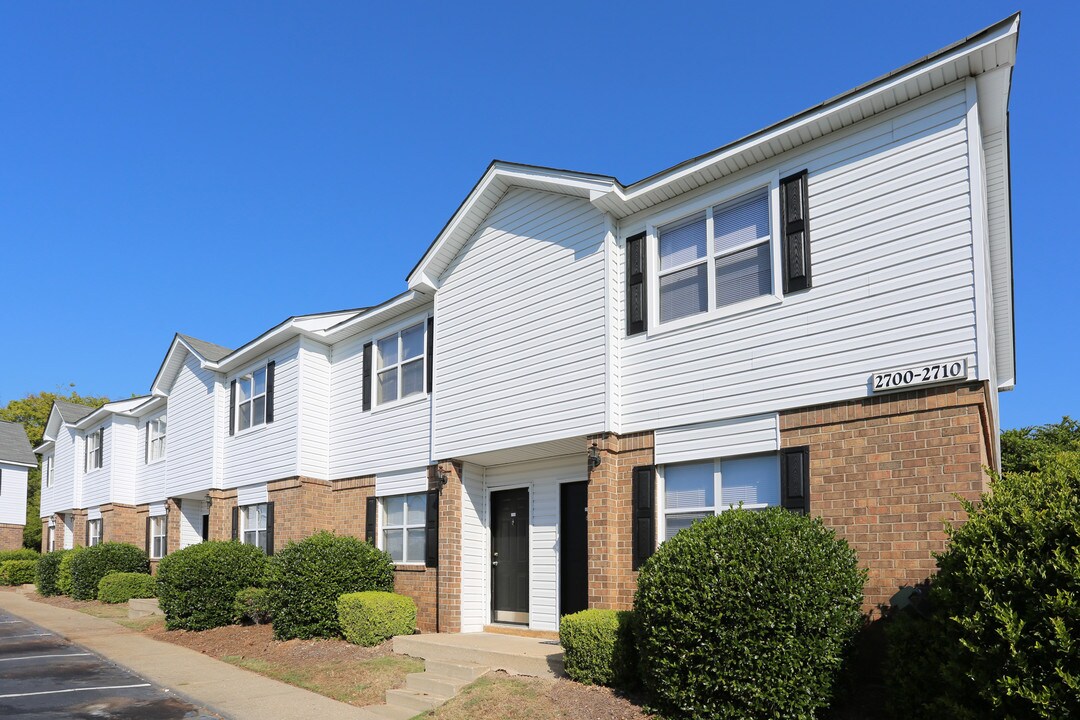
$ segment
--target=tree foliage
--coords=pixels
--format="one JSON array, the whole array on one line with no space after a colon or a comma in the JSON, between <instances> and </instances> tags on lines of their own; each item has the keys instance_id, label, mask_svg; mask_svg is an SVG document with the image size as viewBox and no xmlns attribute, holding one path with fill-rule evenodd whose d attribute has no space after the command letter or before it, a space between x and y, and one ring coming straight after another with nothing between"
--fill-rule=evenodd
<instances>
[{"instance_id":1,"label":"tree foliage","mask_svg":"<svg viewBox=\"0 0 1080 720\"><path fill-rule=\"evenodd\" d=\"M1029 473L1036 472L1053 460L1054 456L1062 452L1080 452L1080 423L1065 415L1059 423L1031 426L1003 431L1001 437L1002 469L1004 473Z\"/></svg>"},{"instance_id":2,"label":"tree foliage","mask_svg":"<svg viewBox=\"0 0 1080 720\"><path fill-rule=\"evenodd\" d=\"M57 392L41 392L27 395L23 398L9 401L6 406L0 409L0 420L19 423L23 425L32 447L40 445L54 399L61 400L96 408L108 402L108 397L85 396L72 389L68 394ZM40 468L31 469L28 475L27 508L27 521L24 531L23 543L25 547L36 549L41 547L41 523L36 521L39 517L40 499Z\"/></svg>"}]
</instances>

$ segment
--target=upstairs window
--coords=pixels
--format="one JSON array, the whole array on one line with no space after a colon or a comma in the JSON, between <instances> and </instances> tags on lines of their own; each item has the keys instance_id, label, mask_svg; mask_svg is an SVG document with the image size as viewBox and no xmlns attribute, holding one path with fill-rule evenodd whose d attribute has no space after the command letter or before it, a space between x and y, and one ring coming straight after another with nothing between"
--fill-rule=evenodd
<instances>
[{"instance_id":1,"label":"upstairs window","mask_svg":"<svg viewBox=\"0 0 1080 720\"><path fill-rule=\"evenodd\" d=\"M267 370L263 367L239 378L236 382L236 407L237 429L241 431L264 424L266 419Z\"/></svg>"},{"instance_id":2,"label":"upstairs window","mask_svg":"<svg viewBox=\"0 0 1080 720\"><path fill-rule=\"evenodd\" d=\"M167 421L165 415L150 421L147 423L147 462L153 462L164 458L166 450L166 431Z\"/></svg>"},{"instance_id":3,"label":"upstairs window","mask_svg":"<svg viewBox=\"0 0 1080 720\"><path fill-rule=\"evenodd\" d=\"M743 509L757 510L781 504L779 458L775 453L668 465L662 468L664 505L662 537L667 540L696 521L742 504Z\"/></svg>"},{"instance_id":4,"label":"upstairs window","mask_svg":"<svg viewBox=\"0 0 1080 720\"><path fill-rule=\"evenodd\" d=\"M763 188L659 227L656 231L659 265L657 273L659 302L659 323L663 323L725 307L773 293L773 280L769 192Z\"/></svg>"},{"instance_id":5,"label":"upstairs window","mask_svg":"<svg viewBox=\"0 0 1080 720\"><path fill-rule=\"evenodd\" d=\"M380 498L383 511L382 520L382 549L389 553L394 563L425 563L426 525L426 493L412 494Z\"/></svg>"},{"instance_id":6,"label":"upstairs window","mask_svg":"<svg viewBox=\"0 0 1080 720\"><path fill-rule=\"evenodd\" d=\"M85 437L84 471L88 472L103 467L103 438L104 428L101 428Z\"/></svg>"},{"instance_id":7,"label":"upstairs window","mask_svg":"<svg viewBox=\"0 0 1080 720\"><path fill-rule=\"evenodd\" d=\"M102 540L102 519L93 519L88 521L88 546L92 547L101 544Z\"/></svg>"},{"instance_id":8,"label":"upstairs window","mask_svg":"<svg viewBox=\"0 0 1080 720\"><path fill-rule=\"evenodd\" d=\"M377 403L383 404L425 393L425 323L421 322L378 340L376 344L377 363L375 380Z\"/></svg>"}]
</instances>

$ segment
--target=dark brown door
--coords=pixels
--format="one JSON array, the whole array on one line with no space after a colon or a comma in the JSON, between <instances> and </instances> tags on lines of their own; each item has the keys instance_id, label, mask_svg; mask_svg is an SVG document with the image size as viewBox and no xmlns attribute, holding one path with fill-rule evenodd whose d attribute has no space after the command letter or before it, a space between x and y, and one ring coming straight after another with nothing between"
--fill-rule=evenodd
<instances>
[{"instance_id":1,"label":"dark brown door","mask_svg":"<svg viewBox=\"0 0 1080 720\"><path fill-rule=\"evenodd\" d=\"M560 487L559 557L560 578L560 615L575 613L588 608L587 511L587 482L564 483Z\"/></svg>"},{"instance_id":2,"label":"dark brown door","mask_svg":"<svg viewBox=\"0 0 1080 720\"><path fill-rule=\"evenodd\" d=\"M528 546L529 526L529 492L527 488L494 492L491 496L492 520L492 618L494 622L527 624L529 620L529 550Z\"/></svg>"}]
</instances>

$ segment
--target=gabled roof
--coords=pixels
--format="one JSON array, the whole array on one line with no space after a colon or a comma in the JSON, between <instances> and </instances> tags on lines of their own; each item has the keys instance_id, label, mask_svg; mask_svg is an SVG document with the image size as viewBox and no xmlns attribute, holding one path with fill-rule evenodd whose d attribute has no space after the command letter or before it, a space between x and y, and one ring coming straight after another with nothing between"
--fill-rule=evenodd
<instances>
[{"instance_id":1,"label":"gabled roof","mask_svg":"<svg viewBox=\"0 0 1080 720\"><path fill-rule=\"evenodd\" d=\"M62 400L54 400L54 406L59 413L61 418L65 423L72 424L76 423L96 410L97 408L87 406Z\"/></svg>"},{"instance_id":2,"label":"gabled roof","mask_svg":"<svg viewBox=\"0 0 1080 720\"><path fill-rule=\"evenodd\" d=\"M177 336L185 341L190 347L193 350L204 359L213 362L217 361L231 354L234 350L206 341L202 340L186 335L177 333Z\"/></svg>"},{"instance_id":3,"label":"gabled roof","mask_svg":"<svg viewBox=\"0 0 1080 720\"><path fill-rule=\"evenodd\" d=\"M621 219L805 144L964 78L973 77L1014 65L1019 24L1019 12L959 42L754 133L695 158L683 162L628 186L613 177L498 161L493 161L408 276L409 289L438 288L442 273L510 187L527 187L588 198L598 209Z\"/></svg>"},{"instance_id":4,"label":"gabled roof","mask_svg":"<svg viewBox=\"0 0 1080 720\"><path fill-rule=\"evenodd\" d=\"M37 460L33 452L24 428L21 424L12 422L0 421L0 462L31 467L37 467Z\"/></svg>"}]
</instances>

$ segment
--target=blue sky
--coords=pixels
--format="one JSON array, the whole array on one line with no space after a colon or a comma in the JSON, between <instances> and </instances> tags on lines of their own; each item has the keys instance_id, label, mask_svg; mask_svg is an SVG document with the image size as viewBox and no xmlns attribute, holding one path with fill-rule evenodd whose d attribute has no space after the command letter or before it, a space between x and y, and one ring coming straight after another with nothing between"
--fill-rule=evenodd
<instances>
[{"instance_id":1,"label":"blue sky","mask_svg":"<svg viewBox=\"0 0 1080 720\"><path fill-rule=\"evenodd\" d=\"M6 3L0 6L0 288L0 404L30 392L68 387L116 398L146 392L176 330L235 348L291 315L374 304L403 290L405 276L493 158L610 174L628 183L740 137L969 35L1021 8L1010 2L798 3L592 3L570 2L468 4L444 3ZM1080 9L1063 1L1024 8L1011 108L1018 389L1001 398L1004 427L1054 421L1064 414L1080 415L1075 274L1078 235L1069 180L1077 165L1077 84L1070 79Z\"/></svg>"}]
</instances>

